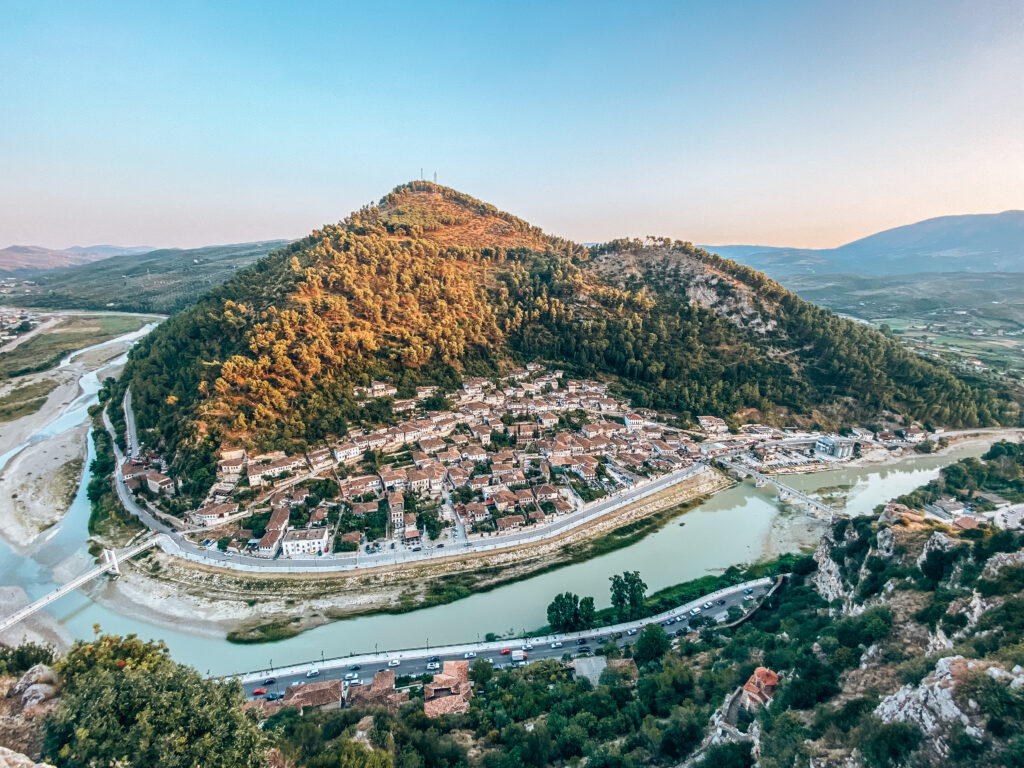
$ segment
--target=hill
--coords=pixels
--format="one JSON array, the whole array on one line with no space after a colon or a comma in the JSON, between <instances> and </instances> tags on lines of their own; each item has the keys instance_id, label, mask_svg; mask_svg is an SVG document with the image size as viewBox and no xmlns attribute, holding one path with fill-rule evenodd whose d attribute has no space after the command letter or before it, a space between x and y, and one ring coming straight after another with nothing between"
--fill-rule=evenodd
<instances>
[{"instance_id":1,"label":"hill","mask_svg":"<svg viewBox=\"0 0 1024 768\"><path fill-rule=\"evenodd\" d=\"M30 245L13 245L0 250L0 272L20 272L44 270L81 265L105 258L109 255L105 251L82 248L63 250L56 250ZM107 247L101 245L100 249Z\"/></svg>"},{"instance_id":2,"label":"hill","mask_svg":"<svg viewBox=\"0 0 1024 768\"><path fill-rule=\"evenodd\" d=\"M799 249L740 245L706 246L710 250L774 276L819 273L853 273L877 275L893 275L924 272L1024 272L1024 211L1012 210L996 214L977 214L939 217L883 231L833 249Z\"/></svg>"},{"instance_id":3,"label":"hill","mask_svg":"<svg viewBox=\"0 0 1024 768\"><path fill-rule=\"evenodd\" d=\"M287 241L270 241L265 242L212 246L194 249L170 249L152 250L141 254L129 252L112 255L71 269L62 269L26 274L35 283L12 297L12 301L24 306L91 309L113 309L125 311L171 313L187 306L212 287L221 283L242 267L248 266L282 245Z\"/></svg>"},{"instance_id":4,"label":"hill","mask_svg":"<svg viewBox=\"0 0 1024 768\"><path fill-rule=\"evenodd\" d=\"M669 410L688 422L699 414L833 425L886 412L953 425L1017 421L1019 406L993 389L969 383L905 350L898 342L804 302L763 275L684 243L619 241L590 249L546 234L522 220L454 190L420 181L400 186L381 201L276 252L244 270L154 331L133 351L122 385L131 385L140 428L173 459L172 470L189 479L187 491L200 492L210 485L213 450L222 443L295 450L347 432L349 425L394 420L388 402L360 403L352 387L387 378L405 398L421 383L453 391L465 375L491 376L514 363L541 359L578 377L603 377L637 405Z\"/></svg>"}]
</instances>

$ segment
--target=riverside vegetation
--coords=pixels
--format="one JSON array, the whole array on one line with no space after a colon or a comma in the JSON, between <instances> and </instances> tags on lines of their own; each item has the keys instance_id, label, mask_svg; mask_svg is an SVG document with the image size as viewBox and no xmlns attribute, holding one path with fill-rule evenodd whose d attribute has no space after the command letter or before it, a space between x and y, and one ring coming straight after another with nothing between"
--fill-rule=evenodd
<instances>
[{"instance_id":1,"label":"riverside vegetation","mask_svg":"<svg viewBox=\"0 0 1024 768\"><path fill-rule=\"evenodd\" d=\"M131 386L142 439L168 457L185 496L199 501L213 482L216 450L223 444L294 452L344 434L352 427L394 421L387 398L364 404L352 389L378 379L394 382L400 397L410 397L418 384L453 391L465 375L493 377L512 363L543 359L575 376L603 377L635 405L669 410L686 424L698 413L717 414L735 424L740 415L758 412L766 423L787 421L835 426L853 419L887 413L895 418L966 426L1020 423L1020 404L992 384L969 381L911 353L893 339L804 302L761 274L678 241L617 241L590 249L546 234L522 220L454 190L417 181L397 188L380 202L265 257L160 326L133 350L120 388Z\"/></svg>"}]
</instances>

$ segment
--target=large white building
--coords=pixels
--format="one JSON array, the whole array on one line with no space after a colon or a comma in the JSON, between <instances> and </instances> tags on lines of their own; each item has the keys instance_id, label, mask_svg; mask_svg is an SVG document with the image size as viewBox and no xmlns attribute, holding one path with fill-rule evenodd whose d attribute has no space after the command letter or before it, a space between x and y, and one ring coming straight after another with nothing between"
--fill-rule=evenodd
<instances>
[{"instance_id":1,"label":"large white building","mask_svg":"<svg viewBox=\"0 0 1024 768\"><path fill-rule=\"evenodd\" d=\"M291 557L305 555L319 555L327 552L329 543L329 527L325 526L290 531L286 533L282 542L282 556Z\"/></svg>"}]
</instances>

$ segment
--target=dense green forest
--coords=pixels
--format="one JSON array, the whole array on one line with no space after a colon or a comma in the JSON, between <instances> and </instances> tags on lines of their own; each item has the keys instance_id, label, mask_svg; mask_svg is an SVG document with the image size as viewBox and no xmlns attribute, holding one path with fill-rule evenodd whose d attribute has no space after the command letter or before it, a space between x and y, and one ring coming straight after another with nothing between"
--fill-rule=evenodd
<instances>
[{"instance_id":1,"label":"dense green forest","mask_svg":"<svg viewBox=\"0 0 1024 768\"><path fill-rule=\"evenodd\" d=\"M393 417L386 402L358 403L351 387L379 377L395 382L403 398L419 383L454 389L464 374L493 375L509 363L539 359L566 369L570 375L605 377L636 403L675 411L684 421L704 412L729 418L753 408L767 421L797 420L831 425L888 411L896 418L962 426L1018 422L1019 405L992 388L965 381L903 349L897 341L808 304L759 273L681 243L651 247L629 240L590 249L545 235L522 220L454 191L422 181L398 187L382 200L255 263L155 330L133 351L123 382L130 383L143 437L166 451L188 491L203 491L211 481L209 454L223 442L293 450L345 432L351 424L388 422ZM718 305L693 300L686 291L695 271L715 275ZM746 298L765 321L759 329L720 310L732 294ZM643 272L626 278L606 267L638 253Z\"/></svg>"}]
</instances>

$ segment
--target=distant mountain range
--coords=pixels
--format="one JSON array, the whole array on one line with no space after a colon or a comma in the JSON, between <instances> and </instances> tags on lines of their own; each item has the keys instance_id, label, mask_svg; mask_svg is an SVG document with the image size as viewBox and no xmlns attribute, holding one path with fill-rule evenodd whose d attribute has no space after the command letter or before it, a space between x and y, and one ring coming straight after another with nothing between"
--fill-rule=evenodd
<instances>
[{"instance_id":1,"label":"distant mountain range","mask_svg":"<svg viewBox=\"0 0 1024 768\"><path fill-rule=\"evenodd\" d=\"M1013 210L1000 213L947 216L935 218L883 231L833 249L809 249L747 245L701 246L708 250L776 277L801 274L842 274L893 275L923 272L1024 272L1024 210Z\"/></svg>"},{"instance_id":2,"label":"distant mountain range","mask_svg":"<svg viewBox=\"0 0 1024 768\"><path fill-rule=\"evenodd\" d=\"M134 247L124 247L108 245L76 246L66 249L58 250L32 245L14 245L0 250L0 272L9 272L31 270L44 270L81 265L119 255L133 255L153 251L151 247L146 246Z\"/></svg>"},{"instance_id":3,"label":"distant mountain range","mask_svg":"<svg viewBox=\"0 0 1024 768\"><path fill-rule=\"evenodd\" d=\"M284 240L210 246L193 249L150 249L142 253L132 253L132 249L100 246L107 249L122 251L67 269L42 269L19 272L36 283L4 298L5 302L19 305L56 308L109 309L146 312L171 313L188 305L211 288L225 281L235 272L288 243Z\"/></svg>"}]
</instances>

